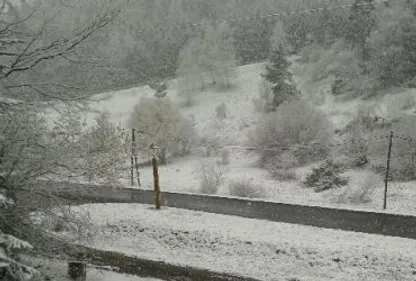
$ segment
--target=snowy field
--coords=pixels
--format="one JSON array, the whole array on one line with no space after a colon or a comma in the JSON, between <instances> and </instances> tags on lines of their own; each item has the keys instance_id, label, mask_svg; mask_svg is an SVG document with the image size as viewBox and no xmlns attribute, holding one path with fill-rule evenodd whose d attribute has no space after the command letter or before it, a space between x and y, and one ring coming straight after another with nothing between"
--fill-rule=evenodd
<instances>
[{"instance_id":1,"label":"snowy field","mask_svg":"<svg viewBox=\"0 0 416 281\"><path fill-rule=\"evenodd\" d=\"M219 190L219 195L229 195L228 183L233 180L249 180L265 189L264 197L273 201L289 203L323 205L343 207L363 208L369 210L382 210L384 186L381 177L375 178L365 172L348 172L351 178L349 186L338 190L317 194L311 189L306 189L301 186L301 182L307 173L311 171L312 166L304 167L295 170L299 180L284 182L279 182L272 178L266 170L259 168L257 164L258 154L240 148L247 147L247 135L254 127L261 115L256 112L251 99L258 97L258 90L260 79L260 75L263 71L263 63L239 67L239 76L235 87L226 92L206 91L195 94L194 103L191 107L181 107L181 113L193 120L200 137L218 141L224 147L230 151L230 164L225 167L225 180ZM168 165L160 167L160 179L161 189L167 191L190 192L198 192L199 184L198 170L202 156L200 151L196 151L193 155L183 158L172 159ZM347 102L336 102L329 94L328 80L317 83L306 83L300 74L294 76L296 83L305 95L312 99L319 96L323 96L323 103L319 107L328 114L334 125L334 129L343 127L357 114L358 104L375 103L355 100ZM90 105L96 111L109 110L111 121L126 127L128 118L141 97L149 97L154 96L154 90L147 86L112 92L95 96L96 101ZM412 183L391 183L389 187L388 212L416 214L416 186ZM375 187L371 202L356 205L338 204L337 199L338 194L346 190L358 190L369 178L371 183ZM387 96L376 103L380 116L386 116L393 113L398 114L391 97ZM152 169L149 167L141 169L142 188L148 189L152 188ZM174 103L181 105L177 92L176 80L169 81L168 95ZM215 109L220 103L225 103L228 109L226 120L217 120ZM411 90L401 93L395 93L395 96L406 95L416 98L416 90ZM93 125L95 113L89 113L87 120L89 125ZM130 187L129 179L123 179L124 187ZM142 155L142 160L149 160L150 155Z\"/></svg>"},{"instance_id":2,"label":"snowy field","mask_svg":"<svg viewBox=\"0 0 416 281\"><path fill-rule=\"evenodd\" d=\"M416 280L416 241L407 239L325 229L250 219L170 208L164 208L158 212L148 205L130 204L95 204L76 207L72 211L87 210L91 216L91 220L97 232L93 240L87 245L100 249L121 252L131 256L202 268L266 280L276 280L323 281L327 280L348 281L396 281Z\"/></svg>"}]
</instances>

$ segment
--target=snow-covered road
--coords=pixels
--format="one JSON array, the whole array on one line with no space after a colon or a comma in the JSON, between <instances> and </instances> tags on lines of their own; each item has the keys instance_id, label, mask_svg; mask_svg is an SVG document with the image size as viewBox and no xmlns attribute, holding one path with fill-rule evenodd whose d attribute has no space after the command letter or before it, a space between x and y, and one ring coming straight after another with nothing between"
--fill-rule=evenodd
<instances>
[{"instance_id":1,"label":"snow-covered road","mask_svg":"<svg viewBox=\"0 0 416 281\"><path fill-rule=\"evenodd\" d=\"M99 228L92 246L101 249L121 252L126 254L154 260L161 260L177 264L209 269L215 271L237 274L264 280L286 280L317 281L332 280L342 281L351 280L370 281L416 280L416 241L407 239L323 229L318 228L204 213L172 208L165 208L160 211L153 210L151 206L135 204L97 204L80 207L88 210L94 223Z\"/></svg>"}]
</instances>

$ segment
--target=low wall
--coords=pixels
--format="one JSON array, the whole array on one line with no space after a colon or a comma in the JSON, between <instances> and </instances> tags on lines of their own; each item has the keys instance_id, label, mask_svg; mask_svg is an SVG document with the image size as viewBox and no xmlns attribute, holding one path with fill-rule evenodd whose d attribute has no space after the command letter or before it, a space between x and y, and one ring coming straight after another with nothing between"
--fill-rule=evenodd
<instances>
[{"instance_id":1,"label":"low wall","mask_svg":"<svg viewBox=\"0 0 416 281\"><path fill-rule=\"evenodd\" d=\"M119 268L118 272L123 273L130 274L142 277L147 277L165 280L181 280L204 281L260 281L256 279L245 277L210 271L210 270L196 268L171 264L161 261L156 261L148 260L127 256L121 253L105 251L89 248L83 248L82 251L86 261L96 266L109 266Z\"/></svg>"},{"instance_id":2,"label":"low wall","mask_svg":"<svg viewBox=\"0 0 416 281\"><path fill-rule=\"evenodd\" d=\"M219 214L239 216L249 218L296 224L306 225L324 228L345 230L350 231L402 237L416 239L416 217L412 216L400 215L372 212L348 210L313 206L300 205L277 203L235 198L230 198L189 194L184 194L164 192L161 196L164 206L173 207ZM79 186L76 188L64 189L64 193L79 195L78 204L91 203L131 203L152 204L153 200L153 194L151 190L126 189L117 189L93 186Z\"/></svg>"}]
</instances>

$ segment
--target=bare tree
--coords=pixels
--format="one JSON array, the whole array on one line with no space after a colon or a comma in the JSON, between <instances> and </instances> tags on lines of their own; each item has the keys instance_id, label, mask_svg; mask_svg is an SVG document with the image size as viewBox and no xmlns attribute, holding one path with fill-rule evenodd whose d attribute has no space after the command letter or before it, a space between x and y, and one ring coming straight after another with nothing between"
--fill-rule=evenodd
<instances>
[{"instance_id":1,"label":"bare tree","mask_svg":"<svg viewBox=\"0 0 416 281\"><path fill-rule=\"evenodd\" d=\"M111 23L121 10L121 5L110 5L99 11L94 18L80 26L75 26L73 30L62 36L50 38L50 23L53 19L49 19L44 15L45 11L38 5L34 6L29 12L22 12L7 0L3 0L3 4L4 8L2 12L3 17L0 21L0 94L3 96L11 96L20 99L28 99L32 101L35 98L70 100L85 98L83 95L80 95L81 89L75 85L68 85L61 83L53 83L46 81L35 83L28 81L22 81L21 77L30 72L36 72L38 66L47 61L63 59L73 63L81 63L79 55L80 48L98 31L104 28ZM26 26L30 21L32 28ZM34 31L33 25L38 26ZM16 92L20 95L16 96Z\"/></svg>"},{"instance_id":2,"label":"bare tree","mask_svg":"<svg viewBox=\"0 0 416 281\"><path fill-rule=\"evenodd\" d=\"M90 20L79 22L61 34L53 16L49 17L48 10L38 2L34 1L29 4L24 1L19 5L18 1L0 0L0 162L0 194L8 204L0 204L0 233L9 234L30 242L44 253L57 245L52 242L57 240L40 227L33 223L28 213L41 211L52 205L61 206L65 201L47 184L40 185L38 180L56 177L81 177L86 174L85 157L86 149L81 142L84 124L80 118L80 112L74 112L71 106L65 107L66 111L59 114L62 118L54 121L54 129L51 130L47 120L39 114L40 101L64 101L68 106L73 102L80 102L87 98L86 90L75 84L57 83L37 74L40 68L46 63L63 59L74 64L88 63L93 68L93 62L82 57L82 48L88 45L99 31L109 26L122 9L122 3L101 5L102 9L98 9L95 15L89 13ZM53 4L68 8L75 4L61 1ZM59 219L72 220L70 215Z\"/></svg>"}]
</instances>

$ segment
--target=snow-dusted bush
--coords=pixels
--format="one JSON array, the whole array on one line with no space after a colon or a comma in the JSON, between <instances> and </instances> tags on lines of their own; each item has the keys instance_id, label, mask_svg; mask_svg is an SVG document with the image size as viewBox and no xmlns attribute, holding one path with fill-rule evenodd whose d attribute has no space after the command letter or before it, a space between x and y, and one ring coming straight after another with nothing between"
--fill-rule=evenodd
<instances>
[{"instance_id":1,"label":"snow-dusted bush","mask_svg":"<svg viewBox=\"0 0 416 281\"><path fill-rule=\"evenodd\" d=\"M346 188L335 193L333 197L333 201L337 203L350 203L354 204L367 203L372 201L372 197L375 190L383 186L383 180L381 176L373 172L367 171L363 171L351 178L349 183Z\"/></svg>"},{"instance_id":2,"label":"snow-dusted bush","mask_svg":"<svg viewBox=\"0 0 416 281\"><path fill-rule=\"evenodd\" d=\"M200 138L200 146L202 147L203 157L208 157L217 156L221 146L221 143L218 137L204 136Z\"/></svg>"},{"instance_id":3,"label":"snow-dusted bush","mask_svg":"<svg viewBox=\"0 0 416 281\"><path fill-rule=\"evenodd\" d=\"M338 188L344 186L348 184L348 178L342 177L341 175L343 171L337 164L332 161L333 160L328 159L322 164L318 168L314 168L310 174L306 178L304 182L305 187L309 187L314 188L315 192L321 192L329 189Z\"/></svg>"},{"instance_id":4,"label":"snow-dusted bush","mask_svg":"<svg viewBox=\"0 0 416 281\"><path fill-rule=\"evenodd\" d=\"M179 128L179 134L177 146L176 146L174 154L178 156L185 156L191 153L193 148L197 145L198 141L198 135L196 130L194 124L191 119L183 117L180 119Z\"/></svg>"},{"instance_id":5,"label":"snow-dusted bush","mask_svg":"<svg viewBox=\"0 0 416 281\"><path fill-rule=\"evenodd\" d=\"M331 124L326 115L306 102L301 100L281 105L276 112L266 115L264 119L260 121L255 129L249 136L251 144L257 148L264 149L261 153L263 164L271 162L275 164L284 151L289 149L297 161L300 165L319 160L325 159L330 150L329 145L332 137L331 130Z\"/></svg>"},{"instance_id":6,"label":"snow-dusted bush","mask_svg":"<svg viewBox=\"0 0 416 281\"><path fill-rule=\"evenodd\" d=\"M266 80L267 79L262 78L259 83L259 87L258 98L254 98L253 97L252 102L257 113L258 112L268 112L271 106L273 99L273 93L272 84Z\"/></svg>"},{"instance_id":7,"label":"snow-dusted bush","mask_svg":"<svg viewBox=\"0 0 416 281\"><path fill-rule=\"evenodd\" d=\"M224 166L220 164L215 161L212 161L208 159L203 159L200 163L198 174L200 178L200 187L199 192L203 194L216 194L220 186L224 182L225 170Z\"/></svg>"},{"instance_id":8,"label":"snow-dusted bush","mask_svg":"<svg viewBox=\"0 0 416 281\"><path fill-rule=\"evenodd\" d=\"M250 180L246 179L242 179L238 180L235 180L230 182L228 186L230 196L243 197L251 198L264 197L266 194L265 189L261 186L253 184Z\"/></svg>"},{"instance_id":9,"label":"snow-dusted bush","mask_svg":"<svg viewBox=\"0 0 416 281\"><path fill-rule=\"evenodd\" d=\"M223 165L228 165L230 162L230 150L223 148L225 149L221 149L218 153L218 155L220 159L220 164Z\"/></svg>"},{"instance_id":10,"label":"snow-dusted bush","mask_svg":"<svg viewBox=\"0 0 416 281\"><path fill-rule=\"evenodd\" d=\"M65 241L73 243L80 243L91 242L91 241L96 233L96 228L91 222L91 218L89 213L86 209L72 210L68 207L62 206L63 207L54 208L52 212L48 213L38 212L31 214L31 220L34 225L48 232L54 233L61 238L65 239Z\"/></svg>"},{"instance_id":11,"label":"snow-dusted bush","mask_svg":"<svg viewBox=\"0 0 416 281\"><path fill-rule=\"evenodd\" d=\"M97 183L112 186L120 186L120 178L126 170L128 159L129 161L129 152L131 148L131 144L129 140L128 135L120 126L116 126L109 121L109 112L103 112L95 119L96 124L85 133L85 143L87 146L87 155L85 159L88 167L85 172L88 179Z\"/></svg>"},{"instance_id":12,"label":"snow-dusted bush","mask_svg":"<svg viewBox=\"0 0 416 281\"><path fill-rule=\"evenodd\" d=\"M158 147L158 156L162 164L166 162L168 154L174 154L175 150L180 139L180 126L181 116L178 110L168 98L159 99L153 98L142 98L139 103L135 107L133 112L131 115L128 123L130 127L134 128L138 131L137 138L137 147L143 149L148 149L151 144L153 144Z\"/></svg>"},{"instance_id":13,"label":"snow-dusted bush","mask_svg":"<svg viewBox=\"0 0 416 281\"><path fill-rule=\"evenodd\" d=\"M28 252L33 248L31 244L15 237L15 236L6 234L0 231L0 270L4 275L0 277L1 280L14 281L25 281L34 280L34 278L39 277L39 273L34 269L23 262L20 255ZM0 190L0 211L4 214L10 214L16 206L14 200L6 195L2 187ZM14 226L15 222L11 221L7 221L7 217L3 217L2 220L3 227L7 229L7 226Z\"/></svg>"},{"instance_id":14,"label":"snow-dusted bush","mask_svg":"<svg viewBox=\"0 0 416 281\"><path fill-rule=\"evenodd\" d=\"M216 117L219 119L225 119L227 116L227 107L225 103L222 103L215 108L216 113Z\"/></svg>"},{"instance_id":15,"label":"snow-dusted bush","mask_svg":"<svg viewBox=\"0 0 416 281\"><path fill-rule=\"evenodd\" d=\"M304 68L304 74L308 79L309 82L316 82L330 77L334 78L334 82L332 86L332 94L336 96L341 96L349 98L358 97L368 97L376 94L377 84L376 78L369 73L363 73L362 62L355 51L349 48L347 44L342 40L337 40L328 50L318 45L312 45L307 47L301 52L303 60L306 64Z\"/></svg>"},{"instance_id":16,"label":"snow-dusted bush","mask_svg":"<svg viewBox=\"0 0 416 281\"><path fill-rule=\"evenodd\" d=\"M12 281L27 281L34 280L34 278L40 277L40 274L33 268L24 264L21 260L19 255L27 251L32 249L32 246L28 243L17 238L11 235L0 233L0 270L4 270L3 280Z\"/></svg>"},{"instance_id":17,"label":"snow-dusted bush","mask_svg":"<svg viewBox=\"0 0 416 281\"><path fill-rule=\"evenodd\" d=\"M236 62L234 45L230 38L232 38L231 32L227 25L222 24L216 26L206 25L203 32L190 40L189 44L185 45L179 55L179 63L177 71L179 94L185 101L188 106L192 105L193 97L199 90L208 86L222 89L231 87L236 76Z\"/></svg>"},{"instance_id":18,"label":"snow-dusted bush","mask_svg":"<svg viewBox=\"0 0 416 281\"><path fill-rule=\"evenodd\" d=\"M392 159L390 172L393 180L402 181L411 181L416 179L416 147L414 142L409 140L403 140L396 138L393 140L392 155ZM412 138L413 140L416 139L416 116L404 116L399 119L392 125L392 129L396 136L404 136L408 139ZM384 151L384 158L387 157L387 144ZM388 141L386 138L386 145Z\"/></svg>"}]
</instances>

